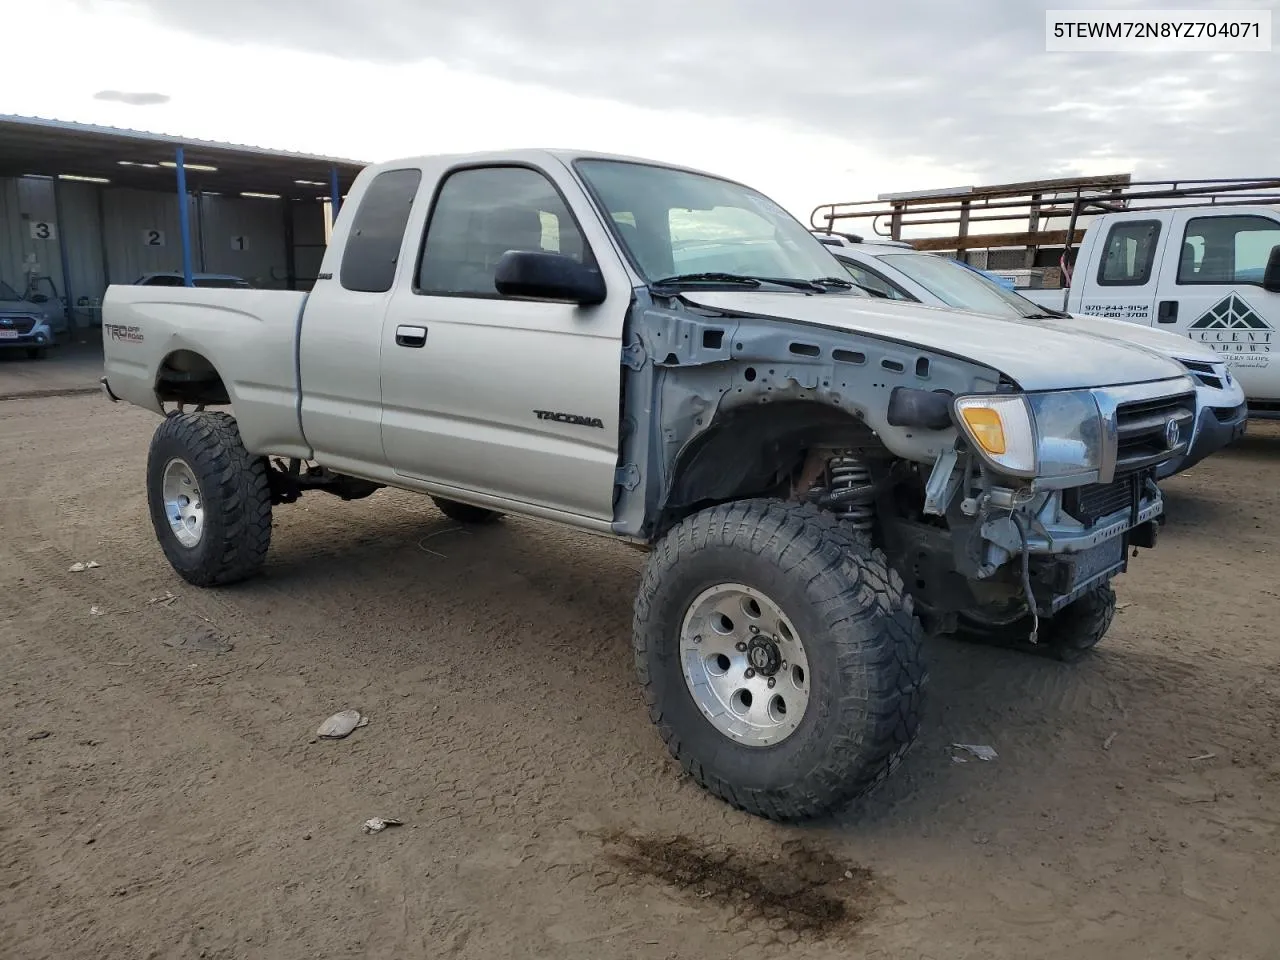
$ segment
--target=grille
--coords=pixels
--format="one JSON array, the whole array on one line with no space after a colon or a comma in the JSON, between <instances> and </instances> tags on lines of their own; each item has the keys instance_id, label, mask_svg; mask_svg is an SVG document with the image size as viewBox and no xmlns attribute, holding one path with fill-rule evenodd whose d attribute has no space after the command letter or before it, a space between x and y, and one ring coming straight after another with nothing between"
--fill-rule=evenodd
<instances>
[{"instance_id":1,"label":"grille","mask_svg":"<svg viewBox=\"0 0 1280 960\"><path fill-rule=\"evenodd\" d=\"M1121 404L1116 410L1117 445L1116 475L1156 465L1185 450L1193 432L1195 408L1194 393L1185 395ZM1179 423L1180 442L1171 449L1166 440L1167 425L1171 419Z\"/></svg>"},{"instance_id":2,"label":"grille","mask_svg":"<svg viewBox=\"0 0 1280 960\"><path fill-rule=\"evenodd\" d=\"M34 328L36 320L31 317L6 317L0 319L0 329L9 330L15 330L20 334L27 334Z\"/></svg>"},{"instance_id":3,"label":"grille","mask_svg":"<svg viewBox=\"0 0 1280 960\"><path fill-rule=\"evenodd\" d=\"M1131 474L1107 484L1095 484L1064 491L1063 506L1066 512L1077 519L1087 527L1091 527L1100 519L1132 506L1135 487L1139 479L1138 474Z\"/></svg>"},{"instance_id":4,"label":"grille","mask_svg":"<svg viewBox=\"0 0 1280 960\"><path fill-rule=\"evenodd\" d=\"M1201 361L1183 360L1181 362L1198 382L1206 386L1217 389L1221 389L1225 386L1223 379L1216 371L1213 364Z\"/></svg>"},{"instance_id":5,"label":"grille","mask_svg":"<svg viewBox=\"0 0 1280 960\"><path fill-rule=\"evenodd\" d=\"M1245 413L1248 404L1242 404L1233 408L1213 408L1213 413L1218 420L1225 423L1233 420Z\"/></svg>"}]
</instances>

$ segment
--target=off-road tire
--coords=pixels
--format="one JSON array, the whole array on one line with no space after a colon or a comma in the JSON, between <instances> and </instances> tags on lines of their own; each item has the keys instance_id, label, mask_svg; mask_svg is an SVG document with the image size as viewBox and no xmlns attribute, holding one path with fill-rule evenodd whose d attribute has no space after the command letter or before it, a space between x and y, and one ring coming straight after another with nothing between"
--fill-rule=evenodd
<instances>
[{"instance_id":1,"label":"off-road tire","mask_svg":"<svg viewBox=\"0 0 1280 960\"><path fill-rule=\"evenodd\" d=\"M481 525L493 523L502 517L501 513L489 509L444 498L432 496L431 498L437 507L449 518L456 522L468 525Z\"/></svg>"},{"instance_id":2,"label":"off-road tire","mask_svg":"<svg viewBox=\"0 0 1280 960\"><path fill-rule=\"evenodd\" d=\"M963 640L1033 653L1066 662L1075 662L1091 651L1103 638L1109 630L1116 612L1116 594L1110 582L1093 587L1050 618L1042 618L1036 644L1032 644L1029 639L1033 624L1031 616L1027 616L1005 624L991 624L961 613L955 637Z\"/></svg>"},{"instance_id":3,"label":"off-road tire","mask_svg":"<svg viewBox=\"0 0 1280 960\"><path fill-rule=\"evenodd\" d=\"M842 528L836 519L813 506L753 499L714 507L687 518L656 544L647 561L635 605L633 638L636 666L651 717L673 757L697 783L737 808L774 820L793 821L829 814L881 783L900 762L917 735L927 675L922 656L923 632L901 581L882 554ZM680 658L680 633L687 608L706 588L722 583L738 583L766 593L798 628L809 661L810 700L800 724L782 741L768 746L745 746L717 730L699 709L686 683Z\"/></svg>"},{"instance_id":4,"label":"off-road tire","mask_svg":"<svg viewBox=\"0 0 1280 960\"><path fill-rule=\"evenodd\" d=\"M147 469L147 490L152 523L163 551L173 568L188 582L203 587L229 584L246 579L260 570L270 545L272 512L266 460L249 453L244 447L235 419L225 412L173 413L158 426L150 446ZM188 464L200 488L204 511L204 530L199 542L190 548L179 542L166 516L162 488L165 467L176 457Z\"/></svg>"}]
</instances>

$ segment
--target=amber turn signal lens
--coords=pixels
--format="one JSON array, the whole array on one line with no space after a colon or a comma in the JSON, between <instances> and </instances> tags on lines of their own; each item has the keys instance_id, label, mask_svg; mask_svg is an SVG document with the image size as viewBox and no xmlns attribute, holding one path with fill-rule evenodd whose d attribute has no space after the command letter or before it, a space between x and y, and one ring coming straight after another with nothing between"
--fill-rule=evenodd
<instances>
[{"instance_id":1,"label":"amber turn signal lens","mask_svg":"<svg viewBox=\"0 0 1280 960\"><path fill-rule=\"evenodd\" d=\"M969 407L962 410L961 413L972 435L988 454L998 456L1006 454L1007 446L1003 426L999 413L995 409L980 407Z\"/></svg>"}]
</instances>

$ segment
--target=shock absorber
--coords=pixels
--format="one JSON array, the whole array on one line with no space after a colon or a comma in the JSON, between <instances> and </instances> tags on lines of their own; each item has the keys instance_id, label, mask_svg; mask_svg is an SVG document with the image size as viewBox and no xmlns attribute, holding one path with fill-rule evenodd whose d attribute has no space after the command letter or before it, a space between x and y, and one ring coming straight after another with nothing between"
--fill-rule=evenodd
<instances>
[{"instance_id":1,"label":"shock absorber","mask_svg":"<svg viewBox=\"0 0 1280 960\"><path fill-rule=\"evenodd\" d=\"M873 495L873 487L871 474L864 461L851 451L843 451L828 460L829 490L827 498L830 509L855 529L868 532L873 528L874 508L871 502Z\"/></svg>"}]
</instances>

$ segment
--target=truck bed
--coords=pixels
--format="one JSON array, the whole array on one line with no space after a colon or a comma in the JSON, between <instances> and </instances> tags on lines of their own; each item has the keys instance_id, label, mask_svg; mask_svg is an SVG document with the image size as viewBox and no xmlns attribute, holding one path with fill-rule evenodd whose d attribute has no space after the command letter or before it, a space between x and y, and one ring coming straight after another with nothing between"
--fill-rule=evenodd
<instances>
[{"instance_id":1,"label":"truck bed","mask_svg":"<svg viewBox=\"0 0 1280 960\"><path fill-rule=\"evenodd\" d=\"M181 377L203 368L197 357L206 359L223 381L247 449L305 456L307 452L300 425L298 398L297 338L307 293L291 291L216 289L136 285L110 285L103 301L104 376L111 395L157 412L163 410L155 388L161 373Z\"/></svg>"}]
</instances>

